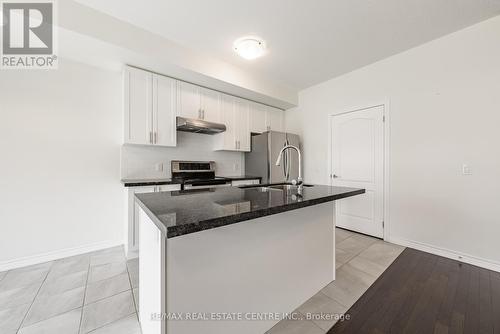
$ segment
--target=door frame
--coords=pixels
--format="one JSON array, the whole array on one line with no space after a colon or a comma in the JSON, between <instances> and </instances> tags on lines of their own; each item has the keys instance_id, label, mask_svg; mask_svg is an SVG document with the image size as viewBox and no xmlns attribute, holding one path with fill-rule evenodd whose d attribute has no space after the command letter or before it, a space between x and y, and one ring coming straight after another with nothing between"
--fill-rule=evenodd
<instances>
[{"instance_id":1,"label":"door frame","mask_svg":"<svg viewBox=\"0 0 500 334\"><path fill-rule=\"evenodd\" d=\"M383 211L383 240L387 240L391 237L389 236L390 216L389 214L390 210L390 133L390 126L391 122L390 111L390 101L387 99L377 103L369 103L351 107L343 108L337 112L329 113L328 116L328 126L329 130L328 135L328 156L327 167L328 175L326 176L329 181L329 185L332 185L333 180L331 176L333 173L332 156L333 142L333 138L332 134L333 130L332 124L334 116L351 113L363 110L382 106L384 110L384 143L383 152L384 156L383 161Z\"/></svg>"}]
</instances>

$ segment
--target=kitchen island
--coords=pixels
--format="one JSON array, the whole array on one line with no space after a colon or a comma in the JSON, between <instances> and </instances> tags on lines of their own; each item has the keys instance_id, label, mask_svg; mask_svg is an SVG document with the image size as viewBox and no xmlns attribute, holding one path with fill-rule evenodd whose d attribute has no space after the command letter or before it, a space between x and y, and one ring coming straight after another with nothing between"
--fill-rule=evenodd
<instances>
[{"instance_id":1,"label":"kitchen island","mask_svg":"<svg viewBox=\"0 0 500 334\"><path fill-rule=\"evenodd\" d=\"M364 193L363 189L344 188L319 185L305 186L300 190L295 187L277 187L217 188L192 191L177 191L135 195L140 209L140 244L139 297L140 319L144 334L177 333L263 333L279 321L283 314L291 312L302 303L335 279L335 210L334 201Z\"/></svg>"}]
</instances>

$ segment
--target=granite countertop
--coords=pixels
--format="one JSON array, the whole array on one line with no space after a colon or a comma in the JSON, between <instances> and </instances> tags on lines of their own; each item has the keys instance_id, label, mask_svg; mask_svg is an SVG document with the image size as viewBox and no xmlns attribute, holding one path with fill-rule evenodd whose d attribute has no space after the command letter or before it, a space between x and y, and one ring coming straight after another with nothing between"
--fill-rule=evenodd
<instances>
[{"instance_id":1,"label":"granite countertop","mask_svg":"<svg viewBox=\"0 0 500 334\"><path fill-rule=\"evenodd\" d=\"M169 178L160 178L162 179L154 178L149 179L121 179L122 184L126 187L146 186L153 185L179 184L182 183L177 180L173 180ZM222 176L229 180L242 180L257 179L261 180L261 177L248 175L240 175L236 176Z\"/></svg>"},{"instance_id":2,"label":"granite countertop","mask_svg":"<svg viewBox=\"0 0 500 334\"><path fill-rule=\"evenodd\" d=\"M154 193L136 194L137 203L143 208L148 215L167 238L171 238L262 217L344 198L365 193L364 189L325 186L321 185L315 185L311 187L304 187L301 197L296 190L288 191L270 190L264 193L257 188L248 188L226 187L198 190L190 190Z\"/></svg>"},{"instance_id":3,"label":"granite countertop","mask_svg":"<svg viewBox=\"0 0 500 334\"><path fill-rule=\"evenodd\" d=\"M150 179L123 179L121 180L122 184L126 187L144 186L155 185L177 184L180 184L180 182L176 180L173 180L169 178L164 178L160 179L156 178L157 179L154 178Z\"/></svg>"},{"instance_id":4,"label":"granite countertop","mask_svg":"<svg viewBox=\"0 0 500 334\"><path fill-rule=\"evenodd\" d=\"M220 176L231 180L250 180L257 179L261 180L262 178L260 176L244 175L240 175L236 176Z\"/></svg>"}]
</instances>

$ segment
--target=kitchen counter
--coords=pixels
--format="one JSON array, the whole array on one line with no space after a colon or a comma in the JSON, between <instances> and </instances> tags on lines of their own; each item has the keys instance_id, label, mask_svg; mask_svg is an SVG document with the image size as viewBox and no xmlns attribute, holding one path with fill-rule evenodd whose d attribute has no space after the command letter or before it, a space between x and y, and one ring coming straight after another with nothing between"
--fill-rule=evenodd
<instances>
[{"instance_id":1,"label":"kitchen counter","mask_svg":"<svg viewBox=\"0 0 500 334\"><path fill-rule=\"evenodd\" d=\"M177 180L173 180L169 178L156 179L154 178L152 179L123 179L121 180L122 184L126 187L147 186L161 185L174 184L180 184L181 182Z\"/></svg>"},{"instance_id":2,"label":"kitchen counter","mask_svg":"<svg viewBox=\"0 0 500 334\"><path fill-rule=\"evenodd\" d=\"M121 179L122 184L126 187L151 186L158 185L181 184L181 180L174 180L170 178L160 178L162 179L155 178L147 179ZM252 180L256 179L261 180L261 177L248 175L239 175L235 176L225 176L222 177L232 181L243 180Z\"/></svg>"},{"instance_id":3,"label":"kitchen counter","mask_svg":"<svg viewBox=\"0 0 500 334\"><path fill-rule=\"evenodd\" d=\"M300 195L295 187L291 190L270 189L263 187L222 187L202 190L178 191L137 194L136 201L139 205L139 255L141 266L139 272L140 306L140 320L144 333L165 333L188 334L194 333L241 334L265 333L277 323L278 319L264 319L260 321L218 321L193 321L189 319L159 321L151 318L151 314L215 314L219 312L245 315L260 312L268 314L284 314L292 311L335 279L335 241L336 211L335 200L363 194L366 190L360 189L316 185L304 187Z\"/></svg>"},{"instance_id":4,"label":"kitchen counter","mask_svg":"<svg viewBox=\"0 0 500 334\"><path fill-rule=\"evenodd\" d=\"M155 193L136 194L136 199L138 204L166 237L171 238L233 224L275 214L332 201L364 193L364 189L324 186L326 185L316 185L309 187L304 187L301 197L296 190L289 192L277 190L261 191L257 188L216 188L201 190L191 190Z\"/></svg>"},{"instance_id":5,"label":"kitchen counter","mask_svg":"<svg viewBox=\"0 0 500 334\"><path fill-rule=\"evenodd\" d=\"M240 175L236 176L220 176L229 179L233 181L242 180L254 180L256 179L261 180L262 178L258 176L246 175Z\"/></svg>"}]
</instances>

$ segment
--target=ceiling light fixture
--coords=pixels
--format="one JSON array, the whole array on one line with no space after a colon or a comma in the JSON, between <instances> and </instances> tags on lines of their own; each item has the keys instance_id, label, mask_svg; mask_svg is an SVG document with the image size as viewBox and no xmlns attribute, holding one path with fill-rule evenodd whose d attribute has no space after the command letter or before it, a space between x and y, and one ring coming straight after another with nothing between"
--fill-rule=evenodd
<instances>
[{"instance_id":1,"label":"ceiling light fixture","mask_svg":"<svg viewBox=\"0 0 500 334\"><path fill-rule=\"evenodd\" d=\"M234 51L240 56L245 59L250 60L257 58L265 54L266 48L265 41L259 37L253 36L247 36L238 39L234 42L233 47Z\"/></svg>"}]
</instances>

